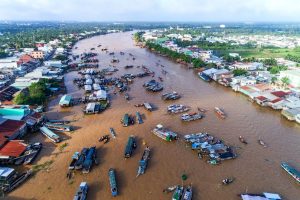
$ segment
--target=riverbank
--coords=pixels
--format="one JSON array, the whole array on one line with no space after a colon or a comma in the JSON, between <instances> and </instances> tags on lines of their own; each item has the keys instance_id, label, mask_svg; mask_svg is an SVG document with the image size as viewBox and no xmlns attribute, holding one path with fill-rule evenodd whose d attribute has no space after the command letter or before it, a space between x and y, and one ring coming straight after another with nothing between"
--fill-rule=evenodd
<instances>
[{"instance_id":1,"label":"riverbank","mask_svg":"<svg viewBox=\"0 0 300 200\"><path fill-rule=\"evenodd\" d=\"M288 161L295 166L300 162L298 154L300 150L299 126L278 117L278 113L263 109L247 101L241 94L229 93L227 88L214 83L206 84L197 77L194 72L179 64L174 63L167 59L135 46L131 38L131 33L119 33L90 38L76 43L77 49L73 49L73 54L78 54L89 51L90 48L95 47L100 43L111 51L117 52L121 51L125 52L126 56L115 55L121 61L116 65L119 70L116 75L120 76L125 73L137 73L141 71L136 67L126 70L124 65L145 65L157 73L155 79L159 76L163 78L164 91L157 94L146 92L141 85L152 78L135 79L128 92L132 98L128 103L121 94L112 95L111 108L98 115L83 116L82 105L66 108L59 108L58 103L60 97L50 102L47 114L48 118L55 118L67 120L76 120L71 124L79 128L66 139L68 146L58 155L60 145L54 145L38 133L35 139L45 143L41 158L36 163L41 164L50 160L54 161L47 170L41 171L19 188L10 194L7 199L72 199L81 181L87 181L90 187L88 199L111 199L107 173L110 167L116 168L118 187L121 195L116 198L137 200L142 199L171 199L170 195L163 194L162 190L168 186L181 183L181 173L186 173L188 177L186 184L192 183L194 190L194 199L238 199L237 194L247 191L255 193L265 191L280 193L287 200L296 200L300 192L298 186L280 167L280 161ZM235 146L239 157L234 160L228 161L218 166L212 166L201 160L181 142L171 143L165 143L150 132L159 122L182 135L189 133L208 132L229 144ZM181 122L178 116L171 116L166 114L166 108L170 103L161 100L161 94L174 91L182 94L182 98L175 102L188 105L194 110L199 106L209 110L203 120L186 124ZM88 174L75 173L74 178L69 181L66 177L67 169L73 153L89 146L96 146L98 151L99 165ZM119 121L125 112L134 113L138 111L145 115L144 124L123 128ZM151 157L146 173L136 179L138 163L144 149L143 140L152 148ZM78 76L76 72L67 73L64 80L68 93L78 98L84 91L77 88L73 83L73 79ZM138 147L130 159L124 160L123 155L126 142L129 135L136 135ZM98 138L102 135L109 132L109 126L116 130L117 138L104 145L98 142ZM100 68L104 68L110 65L111 57L97 48ZM148 100L159 109L151 113L146 112L143 108L136 108L134 105ZM224 108L228 116L225 120L218 119L213 111L215 105ZM223 178L235 176L236 182L227 187L221 187L220 183ZM245 146L239 142L238 135L243 135L247 140L249 144ZM267 142L269 148L263 148L256 142L260 138ZM161 73L161 67L155 65L159 61L168 73L165 75ZM128 58L129 52L135 56L135 62Z\"/></svg>"}]
</instances>

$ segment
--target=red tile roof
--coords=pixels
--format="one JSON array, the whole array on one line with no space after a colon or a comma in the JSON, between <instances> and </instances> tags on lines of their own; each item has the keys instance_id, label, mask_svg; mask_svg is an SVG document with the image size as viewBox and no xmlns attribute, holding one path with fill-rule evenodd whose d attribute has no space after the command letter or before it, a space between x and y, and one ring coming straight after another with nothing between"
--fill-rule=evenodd
<instances>
[{"instance_id":1,"label":"red tile roof","mask_svg":"<svg viewBox=\"0 0 300 200\"><path fill-rule=\"evenodd\" d=\"M27 145L18 140L12 140L5 144L5 146L0 149L0 156L18 157L26 150Z\"/></svg>"},{"instance_id":2,"label":"red tile roof","mask_svg":"<svg viewBox=\"0 0 300 200\"><path fill-rule=\"evenodd\" d=\"M273 99L275 100L271 101L271 103L275 103L279 102L283 100L282 98L276 98L278 99Z\"/></svg>"},{"instance_id":3,"label":"red tile roof","mask_svg":"<svg viewBox=\"0 0 300 200\"><path fill-rule=\"evenodd\" d=\"M7 138L8 138L14 135L21 127L25 125L25 122L23 121L9 120L9 119L0 124L0 146L4 144L7 140Z\"/></svg>"},{"instance_id":4,"label":"red tile roof","mask_svg":"<svg viewBox=\"0 0 300 200\"><path fill-rule=\"evenodd\" d=\"M263 96L259 96L255 98L259 99L258 100L262 101L267 100L267 98Z\"/></svg>"},{"instance_id":5,"label":"red tile roof","mask_svg":"<svg viewBox=\"0 0 300 200\"><path fill-rule=\"evenodd\" d=\"M271 94L273 94L275 96L279 97L283 97L287 95L289 93L287 93L283 91L274 91L276 92L271 92Z\"/></svg>"}]
</instances>

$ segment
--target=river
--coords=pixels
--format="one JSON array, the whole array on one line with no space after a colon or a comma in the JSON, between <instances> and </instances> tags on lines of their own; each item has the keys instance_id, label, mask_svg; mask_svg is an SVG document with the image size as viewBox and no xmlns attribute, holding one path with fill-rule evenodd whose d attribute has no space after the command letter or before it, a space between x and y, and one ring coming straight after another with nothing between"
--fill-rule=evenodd
<instances>
[{"instance_id":1,"label":"river","mask_svg":"<svg viewBox=\"0 0 300 200\"><path fill-rule=\"evenodd\" d=\"M194 71L134 45L131 33L127 32L98 36L80 41L75 45L79 48L73 50L74 54L87 52L94 47L99 54L100 68L108 67L111 57L100 49L106 46L109 51L117 52L121 51L126 52L124 56L116 54L120 62L115 64L119 70L115 75L119 76L125 73L134 73L141 72L141 68L123 69L126 64L144 65L156 72L156 77L161 76L164 80L164 91L157 93L150 93L145 91L141 85L152 77L136 78L130 88L129 95L133 98L128 103L121 94L112 95L111 108L98 115L83 116L82 111L82 105L62 109L57 106L59 98L51 102L47 115L52 118L60 118L77 121L72 124L78 128L71 136L66 135L68 145L62 153L55 154L59 149L42 137L37 137L44 142L43 157L38 160L38 164L50 159L55 161L47 171L41 171L19 188L10 194L9 199L72 199L81 181L87 181L90 186L89 190L88 199L111 199L108 178L108 168L116 168L118 188L120 195L115 199L146 200L171 199L171 194L165 194L161 191L168 186L181 183L181 176L184 172L188 177L184 184L193 184L194 199L214 200L218 199L231 200L239 199L237 194L245 192L257 193L266 192L280 193L285 200L295 200L300 199L300 189L299 184L280 168L280 161L286 161L300 170L300 126L283 119L279 113L267 108L260 107L248 101L246 97L220 85L213 83L207 83L199 79ZM170 143L165 142L153 135L150 131L159 123L182 135L189 133L208 132L235 147L238 156L235 160L224 161L221 165L213 166L200 159L181 141ZM166 106L172 103L161 101L161 93L175 91L182 94L182 98L174 102L191 106L196 111L197 106L209 109L204 119L197 121L185 123L181 122L178 115L166 115ZM98 150L99 165L94 167L89 174L82 174L78 171L70 182L66 177L67 169L73 153L87 146L96 146ZM136 178L138 163L144 149L143 142L147 143L151 148L151 158L145 174ZM122 128L120 120L125 112L133 114L139 110L145 117L144 123ZM128 135L135 135L138 139L138 147L130 159L124 160L123 154ZM77 76L77 72L71 72L65 75L65 82L68 93L78 97L82 95L83 91L78 89L72 82L73 78ZM109 133L109 127L116 129L117 137L106 144L99 143L98 139L101 135ZM134 104L141 103L146 101L152 103L159 109L150 113L141 108L135 108ZM228 116L225 120L218 119L213 110L214 106L223 107ZM224 186L220 184L224 177L235 177L236 181L232 185ZM238 138L242 134L248 141L248 145L241 144ZM265 148L258 144L257 139L263 139L269 147ZM155 64L159 61L168 73L165 75L161 74L161 67ZM137 60L132 60L128 53L132 53ZM96 47L101 43L102 47Z\"/></svg>"}]
</instances>

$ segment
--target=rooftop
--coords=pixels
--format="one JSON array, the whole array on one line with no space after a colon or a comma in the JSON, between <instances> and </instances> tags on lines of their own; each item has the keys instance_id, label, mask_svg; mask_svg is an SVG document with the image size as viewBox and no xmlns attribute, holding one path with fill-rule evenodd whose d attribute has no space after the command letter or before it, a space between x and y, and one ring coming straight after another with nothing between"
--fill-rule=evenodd
<instances>
[{"instance_id":1,"label":"rooftop","mask_svg":"<svg viewBox=\"0 0 300 200\"><path fill-rule=\"evenodd\" d=\"M12 140L5 144L5 146L0 149L0 156L17 157L18 157L26 150L27 146L27 145L18 140Z\"/></svg>"}]
</instances>

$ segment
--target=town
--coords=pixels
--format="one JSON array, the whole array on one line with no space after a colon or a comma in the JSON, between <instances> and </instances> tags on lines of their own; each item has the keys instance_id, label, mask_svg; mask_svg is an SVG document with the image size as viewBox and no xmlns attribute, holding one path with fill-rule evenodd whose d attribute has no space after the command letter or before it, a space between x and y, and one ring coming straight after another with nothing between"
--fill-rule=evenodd
<instances>
[{"instance_id":1,"label":"town","mask_svg":"<svg viewBox=\"0 0 300 200\"><path fill-rule=\"evenodd\" d=\"M213 8L225 4L220 0L212 7L201 5L212 13L209 18L194 10L193 5L199 6L199 2L190 1L188 6L176 1L167 4L147 2L147 10L130 2L119 2L116 9L116 3L99 1L83 2L84 6L74 6L72 1L66 0L59 6L51 1L26 6L27 0L17 2L2 4L11 8L6 11L0 8L0 15L5 19L16 5L28 11L23 13L24 21L0 20L0 198L11 199L72 199L76 200L97 199L170 199L174 200L217 199L268 200L295 199L299 198L300 168L299 146L300 108L300 26L297 22L288 23L242 22L234 18L220 18L223 14ZM247 8L261 3L246 4L240 2L240 8ZM235 5L230 12L224 11L230 17L235 11ZM135 18L126 18L133 13ZM144 18L147 12L151 18ZM180 17L174 19L174 13ZM198 16L205 16L201 21ZM267 17L270 11L265 11Z\"/></svg>"}]
</instances>

